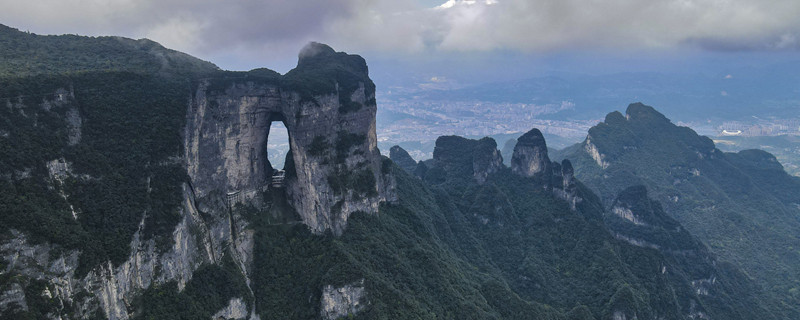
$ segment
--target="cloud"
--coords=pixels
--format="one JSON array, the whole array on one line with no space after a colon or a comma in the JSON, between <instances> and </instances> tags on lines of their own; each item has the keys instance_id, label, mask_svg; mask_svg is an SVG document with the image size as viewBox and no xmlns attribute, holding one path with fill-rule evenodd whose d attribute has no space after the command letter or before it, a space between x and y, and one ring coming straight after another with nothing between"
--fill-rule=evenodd
<instances>
[{"instance_id":1,"label":"cloud","mask_svg":"<svg viewBox=\"0 0 800 320\"><path fill-rule=\"evenodd\" d=\"M251 59L294 56L299 48L309 41L329 43L337 50L386 53L415 53L507 50L525 52L550 52L562 50L603 49L655 49L696 48L715 51L750 50L799 50L800 43L800 1L792 0L592 0L485 0L473 1L455 0L443 1L444 6L424 7L417 1L377 0L272 0L268 1L240 0L221 1L213 0L38 0L7 3L0 14L0 22L24 30L50 34L73 33L93 35L119 35L137 38L147 37L173 48L204 57L218 55L239 56Z\"/></svg>"}]
</instances>

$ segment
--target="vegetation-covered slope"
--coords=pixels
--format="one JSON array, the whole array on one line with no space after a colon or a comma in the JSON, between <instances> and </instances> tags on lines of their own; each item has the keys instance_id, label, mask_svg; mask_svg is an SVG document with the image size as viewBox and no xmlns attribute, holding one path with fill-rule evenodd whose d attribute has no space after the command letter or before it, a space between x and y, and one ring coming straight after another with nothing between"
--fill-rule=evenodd
<instances>
[{"instance_id":1,"label":"vegetation-covered slope","mask_svg":"<svg viewBox=\"0 0 800 320\"><path fill-rule=\"evenodd\" d=\"M799 317L800 289L800 240L796 237L800 232L800 179L788 175L773 156L763 151L749 150L736 153L725 153L717 149L710 139L698 135L689 128L676 126L651 107L640 104L631 104L624 116L618 112L609 113L604 122L590 129L587 141L563 150L559 156L570 159L575 164L576 176L600 194L606 205L610 205L618 192L632 185L645 185L657 200L663 203L666 211L706 244L722 259L738 265L780 303L770 307L783 311L786 318Z\"/></svg>"},{"instance_id":2,"label":"vegetation-covered slope","mask_svg":"<svg viewBox=\"0 0 800 320\"><path fill-rule=\"evenodd\" d=\"M757 136L753 137L739 136L720 136L714 137L714 141L718 149L727 152L736 152L749 149L760 149L768 152L772 154L780 161L787 173L796 176L800 176L800 136L796 135L782 135L778 136Z\"/></svg>"},{"instance_id":3,"label":"vegetation-covered slope","mask_svg":"<svg viewBox=\"0 0 800 320\"><path fill-rule=\"evenodd\" d=\"M159 73L200 74L219 70L214 64L193 57L183 53L168 49L155 42L145 39L135 40L119 37L89 37L74 35L44 36L23 32L0 24L0 77L45 74L58 74L83 71L120 71L143 72L152 74Z\"/></svg>"},{"instance_id":4,"label":"vegetation-covered slope","mask_svg":"<svg viewBox=\"0 0 800 320\"><path fill-rule=\"evenodd\" d=\"M274 208L271 213L241 207L236 210L249 210L256 221L255 271L253 277L256 310L262 318L308 319L318 316L322 286L329 284L340 286L364 279L366 308L354 315L359 319L609 319L618 314L645 319L681 319L702 314L718 319L771 318L770 314L753 295L754 290L746 278L730 269L715 267L711 260L693 261L691 271L683 261L676 262L657 249L635 246L615 238L601 222L589 217L597 215L597 199L586 193L587 200L579 211L571 211L567 203L542 190L536 180L513 175L508 168L491 176L486 184L479 185L468 179L447 180L431 186L394 165L386 164L398 180L399 203L382 207L378 215L355 214L349 221L347 231L340 237L312 235L305 226L276 222ZM719 284L703 286L709 290L698 295L691 281L698 275L718 278Z\"/></svg>"}]
</instances>

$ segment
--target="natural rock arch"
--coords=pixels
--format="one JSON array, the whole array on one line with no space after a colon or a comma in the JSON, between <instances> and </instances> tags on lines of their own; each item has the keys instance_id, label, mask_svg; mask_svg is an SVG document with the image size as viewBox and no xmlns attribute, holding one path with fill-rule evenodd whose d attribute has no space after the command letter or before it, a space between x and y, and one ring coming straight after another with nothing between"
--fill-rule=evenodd
<instances>
[{"instance_id":1,"label":"natural rock arch","mask_svg":"<svg viewBox=\"0 0 800 320\"><path fill-rule=\"evenodd\" d=\"M329 229L338 235L344 230L348 216L357 211L376 213L380 202L392 198L389 177L382 172L382 160L378 149L375 128L376 105L374 84L369 78L365 61L359 56L334 51L326 45L311 43L301 51L297 67L283 76L263 69L202 81L195 92L190 106L185 137L187 167L196 196L200 198L209 196L215 192L242 192L247 201L258 201L258 194L268 183L271 173L266 157L267 137L272 121L282 121L287 128L291 155L287 157L285 186L289 202L313 232L320 233Z\"/></svg>"}]
</instances>

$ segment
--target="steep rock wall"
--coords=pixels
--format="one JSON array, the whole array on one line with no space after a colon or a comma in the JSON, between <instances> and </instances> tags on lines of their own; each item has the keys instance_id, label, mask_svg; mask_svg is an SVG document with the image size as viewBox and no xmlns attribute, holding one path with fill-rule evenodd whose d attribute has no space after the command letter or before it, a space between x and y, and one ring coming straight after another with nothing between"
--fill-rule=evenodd
<instances>
[{"instance_id":1,"label":"steep rock wall","mask_svg":"<svg viewBox=\"0 0 800 320\"><path fill-rule=\"evenodd\" d=\"M258 193L270 187L273 169L267 158L266 148L270 124L274 121L283 121L289 133L290 154L287 158L285 188L291 205L313 232L320 233L330 230L337 235L342 233L350 214L357 211L376 213L380 202L392 198L384 185L390 179L381 173L381 157L377 148L375 91L363 58L334 51L328 46L312 43L301 51L298 67L283 76L255 70L237 78L204 80L200 83L190 104L185 137L187 165L190 177L199 199L217 192L223 194L240 194L249 201L259 202Z\"/></svg>"}]
</instances>

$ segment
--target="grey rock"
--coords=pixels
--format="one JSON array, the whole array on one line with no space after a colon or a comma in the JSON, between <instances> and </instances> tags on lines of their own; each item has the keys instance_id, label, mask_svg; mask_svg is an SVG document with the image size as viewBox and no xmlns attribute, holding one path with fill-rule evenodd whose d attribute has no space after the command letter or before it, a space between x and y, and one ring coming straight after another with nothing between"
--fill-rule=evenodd
<instances>
[{"instance_id":1,"label":"grey rock","mask_svg":"<svg viewBox=\"0 0 800 320\"><path fill-rule=\"evenodd\" d=\"M0 292L0 311L12 310L16 310L27 311L28 307L25 299L25 295L24 291L22 287L19 283L12 283L2 292Z\"/></svg>"},{"instance_id":2,"label":"grey rock","mask_svg":"<svg viewBox=\"0 0 800 320\"><path fill-rule=\"evenodd\" d=\"M26 281L33 279L47 281L45 293L62 305L52 318L85 318L98 312L111 320L130 318L135 297L151 285L175 281L181 291L201 265L220 263L228 253L240 269L249 288L253 261L254 233L246 217L232 206L238 203L263 208L267 200L261 197L268 188L274 171L266 157L267 137L272 120L285 122L289 133L291 149L284 186L288 202L313 232L320 233L330 230L337 235L344 231L349 215L357 210L375 214L381 201L396 201L393 176L387 171L378 149L375 128L376 109L374 84L368 78L366 65L361 57L335 52L325 45L313 44L303 50L296 69L285 76L270 77L267 71L253 71L255 77L220 83L210 79L202 79L189 100L184 139L185 156L168 161L181 161L185 166L191 181L182 185L183 199L180 208L181 220L172 232L172 246L164 252L156 250L155 240L142 238L142 230L148 214L142 213L139 230L131 237L129 258L117 266L107 262L96 266L84 276L76 275L80 251L66 249L46 243L31 243L26 235L13 229L0 243L0 258L7 267L2 272ZM66 105L69 143L80 143L81 118L70 91L60 89L55 100L44 102L43 109ZM356 312L362 307L363 286L362 282L339 288L332 288L327 293L337 311ZM53 192L60 192L66 178L95 179L91 177L74 175L68 162L61 158L45 163ZM254 306L246 306L242 299L234 300L216 315L221 317L258 319ZM0 306L27 306L22 285L10 285L0 289ZM306 88L305 76L332 84L330 88ZM241 294L254 296L252 290ZM73 212L76 219L81 212ZM359 79L356 83L346 79Z\"/></svg>"},{"instance_id":3,"label":"grey rock","mask_svg":"<svg viewBox=\"0 0 800 320\"><path fill-rule=\"evenodd\" d=\"M574 176L574 169L571 163L568 159L563 159L560 165L556 162L552 163L554 177L553 186L553 192L555 196L564 200L570 204L570 209L574 211L577 209L577 204L583 200L578 194L577 182Z\"/></svg>"},{"instance_id":4,"label":"grey rock","mask_svg":"<svg viewBox=\"0 0 800 320\"><path fill-rule=\"evenodd\" d=\"M85 317L98 310L109 319L128 319L130 303L140 291L154 284L176 281L181 290L191 278L193 272L203 264L218 263L227 247L220 244L230 243L234 246L233 251L252 258L252 241L248 241L248 230L242 229L241 234L233 235L229 226L226 232L214 233L210 230L225 230L220 221L204 221L195 206L191 188L184 183L184 202L181 208L182 219L173 232L173 245L167 252L157 253L154 240L142 240L140 234L144 224L144 215L139 229L133 236L130 244L131 250L129 258L118 266L114 266L109 262L99 265L82 278L76 277L79 251L66 251L48 244L31 244L23 233L12 230L12 238L0 244L0 256L8 265L6 272L27 278L48 281L48 289L57 300L77 305L77 318ZM252 261L235 256L233 260L247 267ZM79 301L74 300L79 296L84 297ZM89 295L77 295L80 293L89 293Z\"/></svg>"},{"instance_id":5,"label":"grey rock","mask_svg":"<svg viewBox=\"0 0 800 320\"><path fill-rule=\"evenodd\" d=\"M227 306L213 315L210 319L215 320L246 319L248 315L247 307L242 298L232 298Z\"/></svg>"},{"instance_id":6,"label":"grey rock","mask_svg":"<svg viewBox=\"0 0 800 320\"><path fill-rule=\"evenodd\" d=\"M482 138L478 143L473 150L473 176L478 183L479 184L484 184L490 174L492 174L503 168L503 159L494 139L490 138Z\"/></svg>"},{"instance_id":7,"label":"grey rock","mask_svg":"<svg viewBox=\"0 0 800 320\"><path fill-rule=\"evenodd\" d=\"M266 150L270 124L274 121L283 121L289 134L290 155L287 159L285 185L289 202L313 232L318 233L330 230L337 235L343 232L349 215L356 211L377 213L379 203L394 197L384 192L393 188L383 186L392 179L381 172L381 157L377 147L377 139L375 130L376 112L374 85L368 77L366 65L361 57L336 52L324 45L312 43L300 53L298 67L279 79L233 81L222 90L215 89L210 81L203 82L194 94L189 110L185 138L187 166L197 197L204 198L214 192L250 194L249 202L259 203L258 192L268 188L273 171L267 159ZM303 80L305 76L314 77L316 81L329 81L334 84L329 92L323 88L307 88L297 82ZM340 78L359 79L357 84L339 82ZM337 68L333 64L345 64L351 68Z\"/></svg>"},{"instance_id":8,"label":"grey rock","mask_svg":"<svg viewBox=\"0 0 800 320\"><path fill-rule=\"evenodd\" d=\"M534 128L519 138L513 152L511 163L512 172L525 177L532 177L541 173L549 173L550 160L549 160L547 148L545 140L542 134L538 129Z\"/></svg>"},{"instance_id":9,"label":"grey rock","mask_svg":"<svg viewBox=\"0 0 800 320\"><path fill-rule=\"evenodd\" d=\"M366 304L364 300L365 298L364 279L338 288L328 285L323 288L321 300L321 313L320 315L322 319L331 320L356 314L364 308Z\"/></svg>"}]
</instances>

